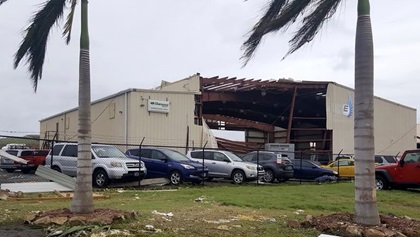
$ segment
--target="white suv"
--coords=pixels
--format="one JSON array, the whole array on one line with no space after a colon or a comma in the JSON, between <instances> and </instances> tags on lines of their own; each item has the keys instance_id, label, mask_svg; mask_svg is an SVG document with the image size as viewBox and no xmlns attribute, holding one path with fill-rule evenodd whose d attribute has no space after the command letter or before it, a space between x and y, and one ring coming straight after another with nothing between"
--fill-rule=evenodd
<instances>
[{"instance_id":1,"label":"white suv","mask_svg":"<svg viewBox=\"0 0 420 237\"><path fill-rule=\"evenodd\" d=\"M254 180L258 177L263 177L265 172L262 166L250 162L246 162L231 152L227 151L219 150L204 150L204 163L208 168L209 172L208 174L210 179L213 178L224 178L231 179L234 183L239 184L247 180ZM188 151L187 156L193 160L202 163L203 161L203 150L194 150L192 151Z\"/></svg>"},{"instance_id":2,"label":"white suv","mask_svg":"<svg viewBox=\"0 0 420 237\"><path fill-rule=\"evenodd\" d=\"M111 180L141 180L146 176L147 172L146 168L143 162L139 163L139 161L126 157L120 150L113 146L107 145L92 144L91 153L92 151L92 160L93 184L97 187L106 187ZM45 162L46 166L70 176L74 178L77 174L77 154L78 147L76 143L56 143L46 158Z\"/></svg>"}]
</instances>

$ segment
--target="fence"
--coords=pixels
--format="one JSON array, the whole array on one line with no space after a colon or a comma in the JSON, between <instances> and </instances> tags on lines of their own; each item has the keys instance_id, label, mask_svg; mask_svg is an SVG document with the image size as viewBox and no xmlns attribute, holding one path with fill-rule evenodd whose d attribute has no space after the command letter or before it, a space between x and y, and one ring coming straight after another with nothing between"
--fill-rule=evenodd
<instances>
[{"instance_id":1,"label":"fence","mask_svg":"<svg viewBox=\"0 0 420 237\"><path fill-rule=\"evenodd\" d=\"M210 179L207 172L222 163L234 163L238 157L231 153L224 155L233 157L230 161L226 161L224 157L219 155L207 155L211 151L227 151L213 148L180 146L165 146L154 144L121 144L99 143L92 142L93 184L99 187L107 186L111 181L124 185L128 182L135 186L141 186L144 178L164 177L169 179L170 183L177 184L183 182L208 184ZM9 160L3 157L1 159L0 183L35 182L49 181L34 174L34 171L38 165L43 165L74 177L78 175L77 166L78 149L76 141L62 141L29 137L0 136L0 146L10 154L21 157L29 161L27 166ZM296 178L296 174L304 172L306 168L318 169L320 165L325 165L338 157L340 161L330 168L338 170L338 176L345 166L349 165L344 158L351 158L352 154L334 154L322 153L311 150L294 152L286 151L276 154L276 163L287 165L287 157L295 156L293 162L295 175L291 177L277 178L281 182L286 181L290 178ZM268 171L268 163L273 163L271 159L265 155L267 151L260 149L250 154L241 157L245 160L262 166ZM262 184L261 178L267 182L270 178L262 175L257 169L252 178L258 184ZM168 167L168 157L179 161L179 168ZM184 156L189 150L189 157L201 162L187 163L183 162ZM301 182L314 179L301 176L297 178ZM20 144L25 145L25 149L12 149ZM235 181L232 169L227 177ZM238 175L248 175L247 169ZM145 176L145 170L143 162L147 168L147 176ZM46 156L45 151L49 151L50 155ZM200 154L192 157L195 153ZM322 177L323 172L318 175ZM193 149L197 152L192 153ZM120 180L118 183L113 181ZM166 166L162 168L165 162ZM50 151L53 146L54 150Z\"/></svg>"}]
</instances>

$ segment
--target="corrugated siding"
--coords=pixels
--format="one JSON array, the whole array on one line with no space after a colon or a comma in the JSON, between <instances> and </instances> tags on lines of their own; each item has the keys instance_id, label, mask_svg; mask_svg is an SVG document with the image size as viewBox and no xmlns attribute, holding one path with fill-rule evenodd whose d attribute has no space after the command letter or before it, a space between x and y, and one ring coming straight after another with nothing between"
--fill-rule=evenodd
<instances>
[{"instance_id":1,"label":"corrugated siding","mask_svg":"<svg viewBox=\"0 0 420 237\"><path fill-rule=\"evenodd\" d=\"M129 140L135 142L140 142L144 136L144 144L152 145L185 146L186 144L187 132L187 126L189 126L190 134L190 145L192 140L194 140L194 145L201 144L202 137L197 137L201 132L202 127L200 126L194 125L194 109L195 105L194 98L194 94L189 93L163 92L132 92L130 98L129 109L130 113L129 118ZM148 99L164 101L168 101L170 105L170 109L169 113L164 113L148 112ZM200 133L195 130L199 129Z\"/></svg>"},{"instance_id":2,"label":"corrugated siding","mask_svg":"<svg viewBox=\"0 0 420 237\"><path fill-rule=\"evenodd\" d=\"M416 110L411 108L376 97L374 101L375 110L374 112L375 124L375 146L376 154L385 154L394 155L404 150L415 148L415 141L414 137L416 132ZM348 103L349 99L354 105L354 91L349 88L332 83L330 83L327 90L326 108L327 110L327 128L333 130L333 153L336 154L342 150L342 154L354 154L354 113L350 116L346 116L343 110L344 105Z\"/></svg>"}]
</instances>

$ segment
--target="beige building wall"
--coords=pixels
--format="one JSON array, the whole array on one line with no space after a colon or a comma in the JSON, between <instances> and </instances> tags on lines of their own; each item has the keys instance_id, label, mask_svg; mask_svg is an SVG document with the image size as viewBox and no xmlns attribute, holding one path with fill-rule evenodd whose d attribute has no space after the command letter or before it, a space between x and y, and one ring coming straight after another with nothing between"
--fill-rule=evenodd
<instances>
[{"instance_id":1,"label":"beige building wall","mask_svg":"<svg viewBox=\"0 0 420 237\"><path fill-rule=\"evenodd\" d=\"M207 127L194 124L194 114L195 104L194 97L197 92L179 91L171 91L130 89L102 99L92 103L91 111L92 133L92 142L122 144L131 144L135 145L140 144L142 140L144 145L168 146L191 147L200 147L208 141L207 147L217 147L214 136ZM40 122L41 137L52 139L58 126L59 140L77 141L78 117L77 108L42 120ZM149 111L149 103L151 100L169 103L169 110L162 112ZM49 134L48 138L43 134ZM177 150L185 151L185 148Z\"/></svg>"},{"instance_id":2,"label":"beige building wall","mask_svg":"<svg viewBox=\"0 0 420 237\"><path fill-rule=\"evenodd\" d=\"M374 103L375 108L374 112L375 126L374 130L375 138L375 153L379 154L394 155L407 149L411 149L415 148L416 118L416 110L375 96ZM354 91L353 89L340 85L334 83L330 83L327 90L326 106L327 114L327 129L333 129L333 154L337 154L342 150L341 154L354 154L354 109L352 115L344 109L345 105L352 104L354 108Z\"/></svg>"}]
</instances>

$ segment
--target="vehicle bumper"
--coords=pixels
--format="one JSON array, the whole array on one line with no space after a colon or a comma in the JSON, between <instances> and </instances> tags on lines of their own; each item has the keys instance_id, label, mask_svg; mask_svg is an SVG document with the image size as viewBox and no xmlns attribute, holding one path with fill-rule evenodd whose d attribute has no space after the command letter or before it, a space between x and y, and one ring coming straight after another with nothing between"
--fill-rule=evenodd
<instances>
[{"instance_id":1,"label":"vehicle bumper","mask_svg":"<svg viewBox=\"0 0 420 237\"><path fill-rule=\"evenodd\" d=\"M108 175L110 179L119 180L121 179L128 180L132 179L133 180L143 179L147 174L147 170L143 169L129 169L129 170L118 168L111 168L113 169L108 169Z\"/></svg>"},{"instance_id":2,"label":"vehicle bumper","mask_svg":"<svg viewBox=\"0 0 420 237\"><path fill-rule=\"evenodd\" d=\"M197 170L190 172L186 172L183 176L183 181L186 182L192 182L201 180L208 177L208 171L198 171Z\"/></svg>"},{"instance_id":3,"label":"vehicle bumper","mask_svg":"<svg viewBox=\"0 0 420 237\"><path fill-rule=\"evenodd\" d=\"M35 165L31 164L1 164L0 167L2 169L16 169L14 170L19 169L35 169L36 167Z\"/></svg>"},{"instance_id":4,"label":"vehicle bumper","mask_svg":"<svg viewBox=\"0 0 420 237\"><path fill-rule=\"evenodd\" d=\"M258 170L258 173L257 170L246 170L245 173L246 178L249 180L257 179L257 174L259 178L260 177L263 177L265 173L265 171L263 170Z\"/></svg>"}]
</instances>

